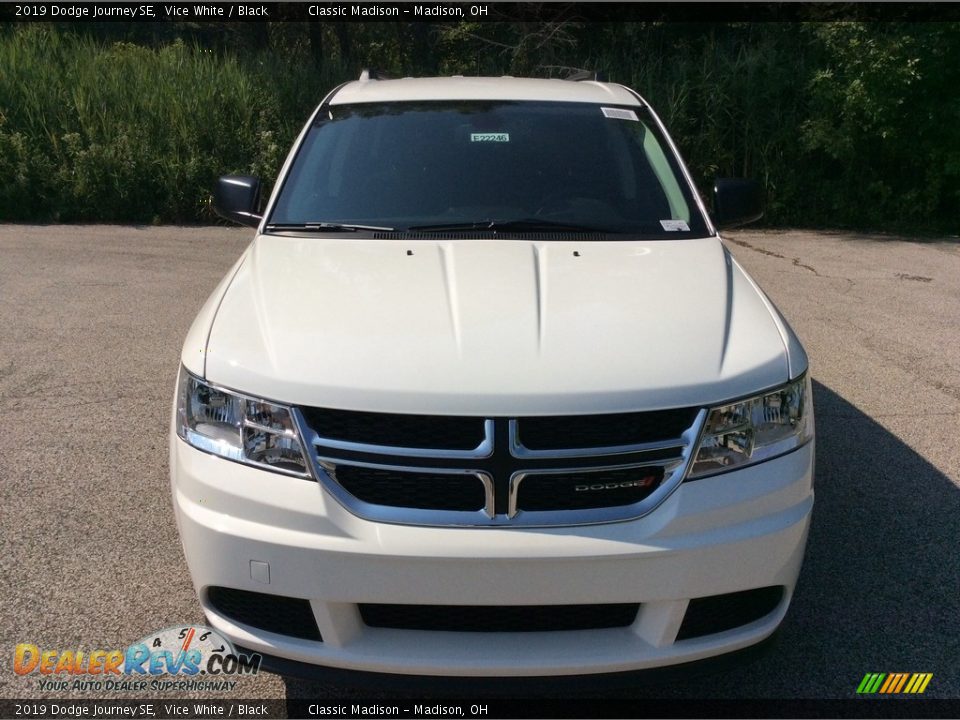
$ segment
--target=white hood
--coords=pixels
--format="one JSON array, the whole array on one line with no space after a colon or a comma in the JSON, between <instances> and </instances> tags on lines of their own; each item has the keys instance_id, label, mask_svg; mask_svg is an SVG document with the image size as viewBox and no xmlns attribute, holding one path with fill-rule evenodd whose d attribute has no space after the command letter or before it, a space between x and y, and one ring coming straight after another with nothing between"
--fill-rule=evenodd
<instances>
[{"instance_id":1,"label":"white hood","mask_svg":"<svg viewBox=\"0 0 960 720\"><path fill-rule=\"evenodd\" d=\"M216 313L206 349L206 378L223 386L283 402L346 409L427 414L515 415L613 412L715 403L763 390L788 380L787 333L778 315L716 239L637 242L532 242L520 240L386 240L259 236L232 281Z\"/></svg>"}]
</instances>

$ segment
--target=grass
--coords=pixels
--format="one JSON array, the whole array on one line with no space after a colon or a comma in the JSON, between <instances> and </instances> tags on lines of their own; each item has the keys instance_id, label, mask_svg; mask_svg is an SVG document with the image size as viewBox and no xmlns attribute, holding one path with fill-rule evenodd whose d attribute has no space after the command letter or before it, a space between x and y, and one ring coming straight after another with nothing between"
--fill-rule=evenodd
<instances>
[{"instance_id":1,"label":"grass","mask_svg":"<svg viewBox=\"0 0 960 720\"><path fill-rule=\"evenodd\" d=\"M0 35L0 175L8 179L0 188L0 219L21 220L153 222L205 220L207 197L217 175L233 172L275 176L284 155L307 114L333 82L338 69L306 67L263 52L252 61L206 51L178 40L157 49L121 42L105 45L40 25L30 25Z\"/></svg>"}]
</instances>

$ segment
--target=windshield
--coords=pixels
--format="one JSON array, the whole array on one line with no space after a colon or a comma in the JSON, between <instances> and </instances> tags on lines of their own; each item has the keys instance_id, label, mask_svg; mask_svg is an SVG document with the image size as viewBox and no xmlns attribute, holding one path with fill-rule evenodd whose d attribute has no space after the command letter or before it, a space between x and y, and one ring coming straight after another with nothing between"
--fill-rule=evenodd
<instances>
[{"instance_id":1,"label":"windshield","mask_svg":"<svg viewBox=\"0 0 960 720\"><path fill-rule=\"evenodd\" d=\"M675 160L649 116L640 107L602 106L590 103L463 101L455 102L407 102L335 105L323 108L299 150L274 207L267 226L348 225L426 231L501 229L520 232L553 229L560 231L623 233L672 238L706 234L705 224Z\"/></svg>"}]
</instances>

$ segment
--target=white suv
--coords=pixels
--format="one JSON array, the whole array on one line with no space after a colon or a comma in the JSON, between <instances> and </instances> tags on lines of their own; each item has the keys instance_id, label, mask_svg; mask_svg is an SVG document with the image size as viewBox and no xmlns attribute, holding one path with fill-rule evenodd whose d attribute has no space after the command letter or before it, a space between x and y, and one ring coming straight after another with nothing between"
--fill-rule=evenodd
<instances>
[{"instance_id":1,"label":"white suv","mask_svg":"<svg viewBox=\"0 0 960 720\"><path fill-rule=\"evenodd\" d=\"M807 356L787 323L723 245L716 229L760 217L758 188L747 181L717 181L712 220L662 124L647 103L627 87L599 82L502 78L377 79L367 73L326 96L295 143L261 216L256 178L222 177L213 202L222 215L257 228L256 237L198 313L183 349L169 445L173 502L191 576L210 624L238 645L265 655L265 666L297 671L313 666L409 675L529 677L609 673L688 663L752 646L771 635L786 614L801 565L813 502L814 424Z\"/></svg>"}]
</instances>

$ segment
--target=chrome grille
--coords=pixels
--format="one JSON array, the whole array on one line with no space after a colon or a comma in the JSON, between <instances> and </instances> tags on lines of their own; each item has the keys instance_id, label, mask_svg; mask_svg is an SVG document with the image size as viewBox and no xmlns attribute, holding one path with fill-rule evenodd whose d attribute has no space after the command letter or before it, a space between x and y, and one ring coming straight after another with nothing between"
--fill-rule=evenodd
<instances>
[{"instance_id":1,"label":"chrome grille","mask_svg":"<svg viewBox=\"0 0 960 720\"><path fill-rule=\"evenodd\" d=\"M315 476L340 503L356 515L373 520L403 524L478 526L559 526L620 521L640 517L655 509L682 481L707 413L701 408L685 408L645 413L518 418L482 418L364 413L299 407L293 412L310 455Z\"/></svg>"}]
</instances>

